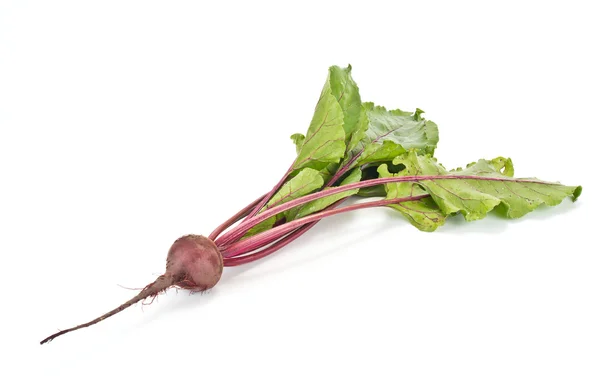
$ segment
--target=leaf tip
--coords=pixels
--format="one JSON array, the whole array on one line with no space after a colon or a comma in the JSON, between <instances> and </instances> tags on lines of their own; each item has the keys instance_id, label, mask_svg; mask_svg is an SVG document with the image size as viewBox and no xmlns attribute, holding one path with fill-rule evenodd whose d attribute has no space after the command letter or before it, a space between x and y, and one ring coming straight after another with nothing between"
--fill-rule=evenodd
<instances>
[{"instance_id":1,"label":"leaf tip","mask_svg":"<svg viewBox=\"0 0 600 381\"><path fill-rule=\"evenodd\" d=\"M574 202L578 199L582 192L582 186L577 186L573 192L572 197L573 202Z\"/></svg>"},{"instance_id":2,"label":"leaf tip","mask_svg":"<svg viewBox=\"0 0 600 381\"><path fill-rule=\"evenodd\" d=\"M514 176L514 166L511 158L506 158L504 164L504 168L502 172L503 174L507 176L512 177Z\"/></svg>"},{"instance_id":3,"label":"leaf tip","mask_svg":"<svg viewBox=\"0 0 600 381\"><path fill-rule=\"evenodd\" d=\"M415 121L419 121L422 120L421 114L425 113L425 111L419 108L416 108L415 112L413 117Z\"/></svg>"}]
</instances>

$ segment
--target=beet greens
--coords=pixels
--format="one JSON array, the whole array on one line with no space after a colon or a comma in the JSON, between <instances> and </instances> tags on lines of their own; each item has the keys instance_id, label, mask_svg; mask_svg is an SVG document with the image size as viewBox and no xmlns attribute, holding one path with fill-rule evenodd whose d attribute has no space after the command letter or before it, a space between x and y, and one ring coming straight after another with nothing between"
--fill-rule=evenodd
<instances>
[{"instance_id":1,"label":"beet greens","mask_svg":"<svg viewBox=\"0 0 600 381\"><path fill-rule=\"evenodd\" d=\"M495 209L509 218L521 217L543 204L556 205L569 196L575 201L583 188L531 178L515 178L512 160L502 157L470 163L463 169L446 170L433 156L438 142L438 126L422 117L423 111L407 112L400 110L389 110L361 100L357 86L351 76L351 66L344 68L334 66L329 69L329 74L316 105L314 114L306 135L295 134L291 137L296 147L296 157L289 169L271 190L248 205L215 229L208 237L189 235L176 240L168 254L166 272L128 302L94 320L57 333L43 340L42 344L66 333L95 324L148 297L153 297L171 287L202 291L212 288L219 280L224 266L235 266L251 262L272 254L299 237L322 219L337 214L370 207L387 206L399 212L414 226L422 231L431 232L443 225L448 217L461 213L467 221L479 220ZM378 199L341 207L342 202L355 195Z\"/></svg>"}]
</instances>

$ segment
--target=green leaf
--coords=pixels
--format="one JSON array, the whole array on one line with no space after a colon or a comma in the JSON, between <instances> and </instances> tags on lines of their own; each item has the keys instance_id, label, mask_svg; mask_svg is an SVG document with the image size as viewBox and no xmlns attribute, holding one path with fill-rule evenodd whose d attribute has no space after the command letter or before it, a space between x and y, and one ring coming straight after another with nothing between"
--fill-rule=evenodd
<instances>
[{"instance_id":1,"label":"green leaf","mask_svg":"<svg viewBox=\"0 0 600 381\"><path fill-rule=\"evenodd\" d=\"M347 143L357 128L364 112L357 84L355 82L351 76L352 67L349 64L346 69L335 66L329 67L329 82L332 95L336 98L342 109L344 116L344 129Z\"/></svg>"},{"instance_id":2,"label":"green leaf","mask_svg":"<svg viewBox=\"0 0 600 381\"><path fill-rule=\"evenodd\" d=\"M304 168L295 176L283 184L279 190L269 201L260 212L292 200L306 195L322 187L324 183L323 179L317 170L309 168ZM246 233L245 237L250 236L269 229L281 218L284 217L283 213L268 219L256 225Z\"/></svg>"},{"instance_id":3,"label":"green leaf","mask_svg":"<svg viewBox=\"0 0 600 381\"><path fill-rule=\"evenodd\" d=\"M303 134L297 133L290 136L290 137L295 145L296 147L296 153L299 154L300 152L305 139L305 137Z\"/></svg>"},{"instance_id":4,"label":"green leaf","mask_svg":"<svg viewBox=\"0 0 600 381\"><path fill-rule=\"evenodd\" d=\"M366 130L357 130L349 145L354 147L351 151L347 153L343 162L347 163L352 160L356 160L352 166L380 162L390 161L410 149L414 149L423 154L432 154L439 140L437 124L420 117L423 111L418 109L413 113L397 110L387 110L383 107L367 102L362 105L366 111Z\"/></svg>"},{"instance_id":5,"label":"green leaf","mask_svg":"<svg viewBox=\"0 0 600 381\"><path fill-rule=\"evenodd\" d=\"M326 183L334 176L337 171L339 167L339 163L330 163L329 165L324 168L320 170L320 173L323 178L325 183Z\"/></svg>"},{"instance_id":6,"label":"green leaf","mask_svg":"<svg viewBox=\"0 0 600 381\"><path fill-rule=\"evenodd\" d=\"M346 70L334 66L330 68L328 77L316 106L312 121L304 139L298 134L291 136L297 146L298 156L292 168L296 170L303 168L313 168L319 170L324 168L331 163L338 163L344 155L346 148L346 131L344 125L346 118L349 124L346 128L353 129L350 123L354 123L356 110L353 103L358 95L358 90L349 75L350 67ZM352 91L353 87L357 91ZM360 103L358 109L360 110Z\"/></svg>"},{"instance_id":7,"label":"green leaf","mask_svg":"<svg viewBox=\"0 0 600 381\"><path fill-rule=\"evenodd\" d=\"M299 207L289 210L286 214L286 220L289 221L315 213L322 210L340 200L358 193L359 189L354 189L348 191L342 192L329 196L324 197L307 203ZM357 182L361 180L361 172L359 168L355 168L341 183L341 185L345 185ZM325 190L331 188L331 186L323 189Z\"/></svg>"},{"instance_id":8,"label":"green leaf","mask_svg":"<svg viewBox=\"0 0 600 381\"><path fill-rule=\"evenodd\" d=\"M357 196L362 197L386 197L387 193L384 185L379 185L363 188L361 188L357 194ZM377 169L380 164L368 164L368 165L361 167L362 174L361 179L362 181L367 180L375 179L380 177ZM386 162L386 164L392 165L390 160L390 162ZM399 170L389 170L392 172L396 172Z\"/></svg>"},{"instance_id":9,"label":"green leaf","mask_svg":"<svg viewBox=\"0 0 600 381\"><path fill-rule=\"evenodd\" d=\"M266 206L267 209L305 195L323 186L323 180L318 171L310 168L305 168L298 173L295 177L284 183L277 193L273 196Z\"/></svg>"},{"instance_id":10,"label":"green leaf","mask_svg":"<svg viewBox=\"0 0 600 381\"><path fill-rule=\"evenodd\" d=\"M419 200L387 205L402 214L414 226L423 231L432 232L445 223L445 216L439 208L431 198L425 198ZM416 183L403 182L401 183L390 183L384 185L387 199L422 195L428 193ZM387 164L383 164L377 168L381 178L419 175L418 170L413 166L408 166L403 170L398 173L390 173Z\"/></svg>"},{"instance_id":11,"label":"green leaf","mask_svg":"<svg viewBox=\"0 0 600 381\"><path fill-rule=\"evenodd\" d=\"M351 136L346 148L346 152L344 156L343 164L348 163L354 157L351 153L357 154L355 150L360 143L365 139L367 132L369 128L369 119L367 115L367 110L365 107L365 102L361 106L361 111L358 122L354 131Z\"/></svg>"},{"instance_id":12,"label":"green leaf","mask_svg":"<svg viewBox=\"0 0 600 381\"><path fill-rule=\"evenodd\" d=\"M365 188L361 188L357 194L357 196L364 197L383 197L387 196L387 193L384 185L377 185L379 186L374 186Z\"/></svg>"},{"instance_id":13,"label":"green leaf","mask_svg":"<svg viewBox=\"0 0 600 381\"><path fill-rule=\"evenodd\" d=\"M418 182L431 196L442 212L446 215L460 212L469 221L481 219L490 211L497 207L509 218L518 218L537 208L541 203L552 206L559 204L565 197L570 196L575 200L581 193L581 186L566 186L559 183L543 182L535 178L517 179L513 178L513 168L511 160L499 157L491 161L483 160L469 164L466 168L448 171L429 155L421 156L412 151L404 155L397 157L392 163L404 165L420 175L436 175L449 176L449 178L422 180ZM476 176L482 179L454 178L458 176Z\"/></svg>"}]
</instances>

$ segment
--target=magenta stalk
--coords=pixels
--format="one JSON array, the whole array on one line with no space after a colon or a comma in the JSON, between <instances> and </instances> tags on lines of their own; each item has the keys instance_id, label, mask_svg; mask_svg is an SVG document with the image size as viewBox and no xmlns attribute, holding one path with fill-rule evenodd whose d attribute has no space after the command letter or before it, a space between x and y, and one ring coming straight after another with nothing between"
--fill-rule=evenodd
<instances>
[{"instance_id":1,"label":"magenta stalk","mask_svg":"<svg viewBox=\"0 0 600 381\"><path fill-rule=\"evenodd\" d=\"M305 224L305 225L290 233L279 240L272 245L263 249L248 255L228 258L224 258L224 266L229 267L236 266L252 262L265 257L279 250L295 240L305 233L309 229L319 222L314 220L314 222Z\"/></svg>"},{"instance_id":2,"label":"magenta stalk","mask_svg":"<svg viewBox=\"0 0 600 381\"><path fill-rule=\"evenodd\" d=\"M270 243L275 242L275 243L254 253L250 256L245 256L241 258L234 257L230 258L224 258L224 266L234 266L250 262L264 257L281 249L305 233L317 224L321 220L306 223L306 224L298 228L290 233L286 233L272 239ZM338 201L324 209L326 210L333 209L347 199L347 198Z\"/></svg>"},{"instance_id":3,"label":"magenta stalk","mask_svg":"<svg viewBox=\"0 0 600 381\"><path fill-rule=\"evenodd\" d=\"M216 242L220 249L232 243L240 238L253 226L273 216L290 209L308 202L324 197L354 189L368 187L390 183L432 181L438 180L459 179L467 180L470 179L482 181L496 181L546 184L554 184L533 179L522 179L486 177L467 175L430 175L426 176L404 176L366 180L355 183L339 186L324 190L301 197L273 207L251 218L248 218L236 227L222 235Z\"/></svg>"},{"instance_id":4,"label":"magenta stalk","mask_svg":"<svg viewBox=\"0 0 600 381\"><path fill-rule=\"evenodd\" d=\"M279 237L308 223L319 220L323 218L350 211L367 208L418 200L430 196L428 194L399 198L389 199L360 203L336 209L327 210L294 220L268 230L227 246L221 250L223 257L228 258L238 256L255 250L273 241L273 239Z\"/></svg>"},{"instance_id":5,"label":"magenta stalk","mask_svg":"<svg viewBox=\"0 0 600 381\"><path fill-rule=\"evenodd\" d=\"M220 234L232 225L244 217L267 195L265 194L254 201L241 210L236 214L220 225L210 234L208 238L214 241Z\"/></svg>"},{"instance_id":6,"label":"magenta stalk","mask_svg":"<svg viewBox=\"0 0 600 381\"><path fill-rule=\"evenodd\" d=\"M279 190L286 180L289 175L293 170L293 164L286 172L285 174L279 181L262 199L254 208L248 215L244 221L248 221L251 218L257 215L260 211L268 202L275 193Z\"/></svg>"}]
</instances>

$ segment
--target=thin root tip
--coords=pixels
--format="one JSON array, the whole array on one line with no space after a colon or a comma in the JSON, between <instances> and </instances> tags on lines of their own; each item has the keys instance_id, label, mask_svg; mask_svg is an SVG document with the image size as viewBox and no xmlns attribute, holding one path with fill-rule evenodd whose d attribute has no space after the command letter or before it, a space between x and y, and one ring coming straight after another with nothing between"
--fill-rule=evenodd
<instances>
[{"instance_id":1,"label":"thin root tip","mask_svg":"<svg viewBox=\"0 0 600 381\"><path fill-rule=\"evenodd\" d=\"M69 331L61 331L49 336L41 341L40 340L40 345L42 345L50 342L57 337Z\"/></svg>"}]
</instances>

